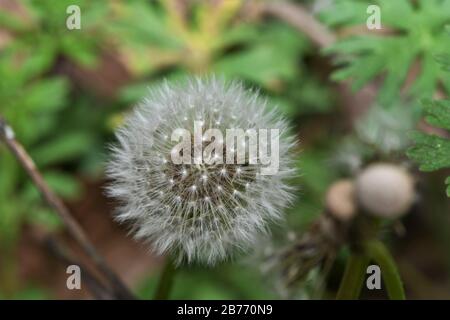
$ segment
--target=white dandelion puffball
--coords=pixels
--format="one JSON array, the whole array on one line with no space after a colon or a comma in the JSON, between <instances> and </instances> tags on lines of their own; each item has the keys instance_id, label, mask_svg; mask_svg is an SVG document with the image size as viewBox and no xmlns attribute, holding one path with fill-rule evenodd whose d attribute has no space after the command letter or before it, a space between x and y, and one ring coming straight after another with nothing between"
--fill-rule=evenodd
<instances>
[{"instance_id":1,"label":"white dandelion puffball","mask_svg":"<svg viewBox=\"0 0 450 320\"><path fill-rule=\"evenodd\" d=\"M213 78L194 78L175 85L165 83L152 90L126 119L124 125L117 132L118 145L112 147L112 158L108 165L107 174L112 181L108 187L108 194L119 200L120 204L116 214L117 221L129 223L136 238L150 243L152 248L159 254L171 253L178 264L182 261L212 264L232 256L234 252L250 248L257 241L259 234L267 232L269 222L281 220L283 210L293 199L293 189L285 180L295 175L291 154L296 141L289 135L287 123L274 110L268 111L266 101L258 97L257 93L245 90L240 83L223 81ZM269 161L261 162L250 154L251 145L249 136L243 141L228 140L227 129L241 129L245 132L263 132L278 129L278 135L270 134L258 135L259 151L270 150L271 165L276 162L276 172L272 174L261 174L263 168L267 168ZM195 147L175 152L184 158L182 163L173 162L174 149L180 142L174 134L181 129L188 131ZM223 147L207 159L202 159L212 141L223 143ZM224 135L222 140L217 137L207 140L205 136L209 129L217 129ZM237 160L237 150L243 150L245 157ZM278 136L278 151L274 146L271 139ZM198 154L195 149L199 147L204 150ZM197 139L200 125L200 144ZM240 143L244 145L243 149L239 149Z\"/></svg>"}]
</instances>

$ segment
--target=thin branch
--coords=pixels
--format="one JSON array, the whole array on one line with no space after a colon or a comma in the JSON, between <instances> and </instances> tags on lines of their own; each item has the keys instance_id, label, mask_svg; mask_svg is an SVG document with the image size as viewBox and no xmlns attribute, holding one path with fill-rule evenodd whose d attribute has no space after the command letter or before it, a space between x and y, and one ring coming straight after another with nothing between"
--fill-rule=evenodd
<instances>
[{"instance_id":1,"label":"thin branch","mask_svg":"<svg viewBox=\"0 0 450 320\"><path fill-rule=\"evenodd\" d=\"M83 282L84 282L95 299L109 300L114 298L114 294L112 294L110 289L108 288L91 273L88 268L83 265L74 259L63 246L59 243L51 236L46 236L42 241L44 246L49 250L49 252L59 259L63 264L70 265L75 265L79 266L82 275Z\"/></svg>"},{"instance_id":2,"label":"thin branch","mask_svg":"<svg viewBox=\"0 0 450 320\"><path fill-rule=\"evenodd\" d=\"M259 9L261 13L274 16L286 22L294 27L307 36L310 40L321 48L328 47L336 41L336 36L325 26L314 18L314 16L301 6L302 5L286 2L270 2L268 1L263 3Z\"/></svg>"},{"instance_id":3,"label":"thin branch","mask_svg":"<svg viewBox=\"0 0 450 320\"><path fill-rule=\"evenodd\" d=\"M4 118L0 116L0 138L8 147L30 177L47 203L56 211L61 218L71 236L77 241L80 246L93 261L97 267L109 282L117 298L122 299L136 299L133 295L116 274L108 265L104 259L97 251L86 235L84 231L78 223L72 216L68 209L61 200L50 188L43 178L41 174L38 170L34 162L20 143L16 139L13 129L9 126Z\"/></svg>"}]
</instances>

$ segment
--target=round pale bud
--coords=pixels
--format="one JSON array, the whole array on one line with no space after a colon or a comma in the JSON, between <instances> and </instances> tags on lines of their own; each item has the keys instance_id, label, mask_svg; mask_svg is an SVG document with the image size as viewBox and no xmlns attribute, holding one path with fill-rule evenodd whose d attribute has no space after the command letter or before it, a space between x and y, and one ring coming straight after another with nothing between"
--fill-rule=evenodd
<instances>
[{"instance_id":1,"label":"round pale bud","mask_svg":"<svg viewBox=\"0 0 450 320\"><path fill-rule=\"evenodd\" d=\"M407 213L413 204L415 194L414 189L414 181L410 174L402 167L397 165L386 163L377 163L369 166L358 175L355 186L356 188L355 192L358 203L362 209L375 216L392 219L397 218Z\"/></svg>"},{"instance_id":2,"label":"round pale bud","mask_svg":"<svg viewBox=\"0 0 450 320\"><path fill-rule=\"evenodd\" d=\"M326 206L329 212L336 218L341 221L347 221L351 219L356 213L356 208L354 196L354 185L352 181L348 179L342 179L332 184L328 190L326 197Z\"/></svg>"}]
</instances>

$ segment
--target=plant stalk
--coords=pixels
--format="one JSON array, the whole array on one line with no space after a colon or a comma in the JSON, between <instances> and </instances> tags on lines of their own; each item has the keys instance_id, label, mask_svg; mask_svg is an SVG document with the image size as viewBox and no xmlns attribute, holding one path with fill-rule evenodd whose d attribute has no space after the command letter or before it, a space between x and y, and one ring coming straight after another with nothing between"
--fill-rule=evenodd
<instances>
[{"instance_id":1,"label":"plant stalk","mask_svg":"<svg viewBox=\"0 0 450 320\"><path fill-rule=\"evenodd\" d=\"M385 284L389 299L392 300L405 300L405 296L403 284L396 265L393 258L386 247L381 241L377 240L373 240L368 242L366 246L366 252L374 262L378 264L382 272L383 280Z\"/></svg>"},{"instance_id":2,"label":"plant stalk","mask_svg":"<svg viewBox=\"0 0 450 320\"><path fill-rule=\"evenodd\" d=\"M166 262L163 268L156 291L154 296L154 300L168 300L173 284L174 277L176 272L176 268L171 258L167 258Z\"/></svg>"},{"instance_id":3,"label":"plant stalk","mask_svg":"<svg viewBox=\"0 0 450 320\"><path fill-rule=\"evenodd\" d=\"M370 260L368 256L362 253L352 253L348 260L340 286L337 295L336 300L351 300L358 299L360 294L365 277L366 273L366 268Z\"/></svg>"}]
</instances>

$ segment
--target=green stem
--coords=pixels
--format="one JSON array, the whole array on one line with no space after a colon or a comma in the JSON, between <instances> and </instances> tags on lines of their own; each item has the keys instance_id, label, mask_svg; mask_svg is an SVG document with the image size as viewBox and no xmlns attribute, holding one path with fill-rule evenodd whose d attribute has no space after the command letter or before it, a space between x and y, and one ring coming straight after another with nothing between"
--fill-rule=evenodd
<instances>
[{"instance_id":1,"label":"green stem","mask_svg":"<svg viewBox=\"0 0 450 320\"><path fill-rule=\"evenodd\" d=\"M352 253L347 262L346 268L337 295L336 300L349 300L356 299L359 297L362 287L366 273L366 268L369 262L369 258L364 254L360 254Z\"/></svg>"},{"instance_id":2,"label":"green stem","mask_svg":"<svg viewBox=\"0 0 450 320\"><path fill-rule=\"evenodd\" d=\"M382 276L388 293L389 299L394 300L405 300L405 295L402 281L397 268L394 260L388 250L382 242L377 240L374 240L367 243L366 248L367 253L373 261L378 264L382 272Z\"/></svg>"},{"instance_id":3,"label":"green stem","mask_svg":"<svg viewBox=\"0 0 450 320\"><path fill-rule=\"evenodd\" d=\"M167 258L167 260L164 266L154 297L155 300L167 300L169 297L170 292L173 284L174 276L176 272L176 269L174 264L171 258Z\"/></svg>"}]
</instances>

